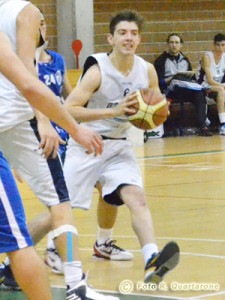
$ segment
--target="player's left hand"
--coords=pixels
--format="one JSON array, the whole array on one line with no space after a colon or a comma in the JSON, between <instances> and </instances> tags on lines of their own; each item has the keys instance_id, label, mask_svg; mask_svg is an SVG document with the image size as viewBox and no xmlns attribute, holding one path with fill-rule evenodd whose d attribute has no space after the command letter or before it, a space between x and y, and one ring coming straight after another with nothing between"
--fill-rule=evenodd
<instances>
[{"instance_id":1,"label":"player's left hand","mask_svg":"<svg viewBox=\"0 0 225 300\"><path fill-rule=\"evenodd\" d=\"M56 131L53 127L50 121L46 119L38 122L38 130L40 137L41 140L40 141L39 149L43 149L42 155L46 158L48 158L51 154L53 158L56 158L59 147L59 144L65 144L65 141L60 138Z\"/></svg>"},{"instance_id":2,"label":"player's left hand","mask_svg":"<svg viewBox=\"0 0 225 300\"><path fill-rule=\"evenodd\" d=\"M126 114L134 114L137 112L137 108L135 108L135 105L139 104L138 103L136 92L135 91L126 95L122 101L114 108L116 118L118 116L120 116Z\"/></svg>"}]
</instances>

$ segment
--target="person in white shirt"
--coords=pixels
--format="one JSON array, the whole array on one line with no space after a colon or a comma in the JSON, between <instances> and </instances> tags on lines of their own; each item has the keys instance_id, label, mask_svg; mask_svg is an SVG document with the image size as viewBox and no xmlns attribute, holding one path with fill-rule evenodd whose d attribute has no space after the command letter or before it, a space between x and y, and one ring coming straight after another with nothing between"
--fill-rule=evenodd
<instances>
[{"instance_id":1,"label":"person in white shirt","mask_svg":"<svg viewBox=\"0 0 225 300\"><path fill-rule=\"evenodd\" d=\"M196 75L197 80L204 88L208 90L208 97L211 98L216 93L215 101L216 100L220 126L219 130L219 134L225 135L225 75L225 35L220 33L214 36L214 41L213 50L205 53L201 59L199 63Z\"/></svg>"},{"instance_id":2,"label":"person in white shirt","mask_svg":"<svg viewBox=\"0 0 225 300\"><path fill-rule=\"evenodd\" d=\"M134 113L135 109L131 106L136 104L137 100L135 91L140 88L153 88L159 92L157 75L154 66L135 54L137 48L140 42L140 37L143 19L136 11L125 10L115 15L111 20L109 27L108 41L113 49L108 53L100 53L89 56L85 63L81 80L67 98L65 105L70 113L80 122L85 122L86 126L93 129L102 136L104 143L104 150L101 157L85 156L85 149L70 139L68 145L64 167L64 172L67 185L71 198L71 204L73 208L90 209L93 188L98 181L102 188L102 195L105 202L115 206L125 205L130 209L132 227L140 243L145 263L145 274L144 281L149 282L159 282L165 274L176 266L179 260L179 246L174 242L169 242L160 253L155 240L151 215L146 202L143 187L141 173L131 144L126 138L127 131L131 124L127 121L126 113ZM97 252L99 245L94 245Z\"/></svg>"},{"instance_id":3,"label":"person in white shirt","mask_svg":"<svg viewBox=\"0 0 225 300\"><path fill-rule=\"evenodd\" d=\"M0 148L11 167L15 169L25 180L37 196L49 209L51 213L52 221L51 227L56 246L63 262L65 280L67 287L67 298L77 297L78 293L81 299L115 299L97 293L87 285L83 275L82 264L79 256L78 237L78 233L74 223L70 202L63 174L61 163L57 154L59 143L63 142L52 127L49 119L45 117L42 113L36 110L35 113L37 119L34 119L34 110L15 86L2 74L0 74ZM0 30L6 34L10 40L13 50L19 57L30 72L37 77L36 70L34 64L36 48L41 45L41 39L39 30L41 19L41 13L31 2L20 0L0 0ZM87 151L86 155L93 153L97 156L102 153L103 147L102 139L99 134L82 125L80 125L67 114L68 122L65 115L66 128L63 126L69 133L72 131L72 136L76 141L84 146ZM41 232L41 225L39 229Z\"/></svg>"}]
</instances>

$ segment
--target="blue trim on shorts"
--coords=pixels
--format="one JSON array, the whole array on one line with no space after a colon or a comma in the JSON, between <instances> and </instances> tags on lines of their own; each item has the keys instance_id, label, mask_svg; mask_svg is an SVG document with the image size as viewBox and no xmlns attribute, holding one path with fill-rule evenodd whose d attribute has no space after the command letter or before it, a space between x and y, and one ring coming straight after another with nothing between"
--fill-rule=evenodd
<instances>
[{"instance_id":1,"label":"blue trim on shorts","mask_svg":"<svg viewBox=\"0 0 225 300\"><path fill-rule=\"evenodd\" d=\"M32 240L28 232L26 224L26 219L24 210L21 198L13 176L8 164L1 151L0 152L0 172L1 182L4 188L5 195L0 194L0 253L10 252L17 250L21 248L18 244L18 242L12 232L12 227L18 226L20 231L17 238L24 238L25 242L24 247L32 246L33 244ZM5 208L7 205L8 209L14 216L16 223L12 220L8 218L7 212Z\"/></svg>"},{"instance_id":2,"label":"blue trim on shorts","mask_svg":"<svg viewBox=\"0 0 225 300\"><path fill-rule=\"evenodd\" d=\"M58 156L55 158L54 159L50 156L47 160L48 166L52 177L56 192L58 196L60 203L70 201L68 192L64 177L62 166L61 162ZM40 138L37 127L37 121L35 117L34 119L33 119L29 121L32 128L39 142L40 142Z\"/></svg>"}]
</instances>

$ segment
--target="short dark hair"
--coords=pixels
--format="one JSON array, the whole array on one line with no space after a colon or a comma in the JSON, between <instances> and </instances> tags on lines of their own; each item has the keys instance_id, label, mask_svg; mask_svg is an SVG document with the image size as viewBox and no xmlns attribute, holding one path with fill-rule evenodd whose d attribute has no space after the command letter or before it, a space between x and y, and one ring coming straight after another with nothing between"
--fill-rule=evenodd
<instances>
[{"instance_id":1,"label":"short dark hair","mask_svg":"<svg viewBox=\"0 0 225 300\"><path fill-rule=\"evenodd\" d=\"M168 44L170 40L170 39L172 36L176 36L179 37L181 43L183 44L183 40L180 34L176 33L172 33L170 34L169 34L166 41L167 41Z\"/></svg>"},{"instance_id":2,"label":"short dark hair","mask_svg":"<svg viewBox=\"0 0 225 300\"><path fill-rule=\"evenodd\" d=\"M214 44L216 44L218 42L225 41L225 35L221 33L220 33L214 36Z\"/></svg>"},{"instance_id":3,"label":"short dark hair","mask_svg":"<svg viewBox=\"0 0 225 300\"><path fill-rule=\"evenodd\" d=\"M110 22L109 27L110 32L112 35L114 34L116 25L122 21L124 21L133 22L137 24L139 32L141 32L143 27L144 19L137 11L128 9L126 9L122 11L113 16Z\"/></svg>"}]
</instances>

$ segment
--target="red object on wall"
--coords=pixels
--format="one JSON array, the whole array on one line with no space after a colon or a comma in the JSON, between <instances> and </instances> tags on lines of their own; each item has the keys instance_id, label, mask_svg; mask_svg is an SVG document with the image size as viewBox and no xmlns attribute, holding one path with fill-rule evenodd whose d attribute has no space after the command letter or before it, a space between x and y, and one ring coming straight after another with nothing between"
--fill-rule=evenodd
<instances>
[{"instance_id":1,"label":"red object on wall","mask_svg":"<svg viewBox=\"0 0 225 300\"><path fill-rule=\"evenodd\" d=\"M72 48L75 54L76 58L76 69L79 69L79 56L80 52L82 49L83 45L81 41L79 40L74 40L72 43Z\"/></svg>"}]
</instances>

